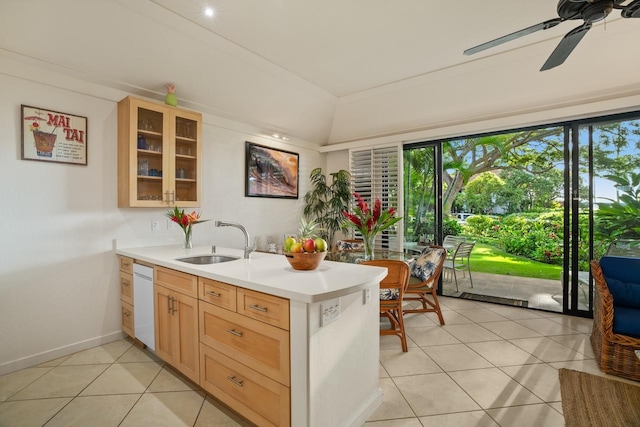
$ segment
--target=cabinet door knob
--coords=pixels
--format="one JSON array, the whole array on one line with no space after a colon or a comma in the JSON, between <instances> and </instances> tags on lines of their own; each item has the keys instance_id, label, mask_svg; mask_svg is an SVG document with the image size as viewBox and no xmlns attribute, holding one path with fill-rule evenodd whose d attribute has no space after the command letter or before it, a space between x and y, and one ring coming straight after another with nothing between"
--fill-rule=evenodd
<instances>
[{"instance_id":1,"label":"cabinet door knob","mask_svg":"<svg viewBox=\"0 0 640 427\"><path fill-rule=\"evenodd\" d=\"M233 329L228 329L227 332L231 334L242 338L243 334L244 333L236 331Z\"/></svg>"},{"instance_id":2,"label":"cabinet door knob","mask_svg":"<svg viewBox=\"0 0 640 427\"><path fill-rule=\"evenodd\" d=\"M227 376L227 379L235 384L240 387L243 387L243 381L241 380L236 379L236 377L234 376Z\"/></svg>"},{"instance_id":3,"label":"cabinet door knob","mask_svg":"<svg viewBox=\"0 0 640 427\"><path fill-rule=\"evenodd\" d=\"M257 311L264 312L266 313L268 310L268 308L267 307L263 307L253 304L254 305L250 305L247 307L253 309Z\"/></svg>"},{"instance_id":4,"label":"cabinet door knob","mask_svg":"<svg viewBox=\"0 0 640 427\"><path fill-rule=\"evenodd\" d=\"M208 295L210 295L214 297L220 297L221 295L222 294L212 291L206 291L205 293Z\"/></svg>"}]
</instances>

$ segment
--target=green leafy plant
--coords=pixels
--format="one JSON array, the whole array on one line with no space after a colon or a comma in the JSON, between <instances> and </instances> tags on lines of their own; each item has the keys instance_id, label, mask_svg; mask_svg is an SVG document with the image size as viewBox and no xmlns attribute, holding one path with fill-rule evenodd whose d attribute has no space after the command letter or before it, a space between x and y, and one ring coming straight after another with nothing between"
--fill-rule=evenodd
<instances>
[{"instance_id":1,"label":"green leafy plant","mask_svg":"<svg viewBox=\"0 0 640 427\"><path fill-rule=\"evenodd\" d=\"M310 178L312 189L306 193L304 197L305 205L303 213L305 217L314 220L318 223L321 228L321 234L323 238L327 240L329 247L333 247L335 233L342 228L343 217L342 212L348 208L349 202L351 195L351 175L346 170L342 170L329 174L331 178L331 182L327 183L327 178L322 172L322 168L314 168L310 174Z\"/></svg>"},{"instance_id":2,"label":"green leafy plant","mask_svg":"<svg viewBox=\"0 0 640 427\"><path fill-rule=\"evenodd\" d=\"M615 183L615 188L623 194L618 195L618 200L607 199L612 203L598 203L599 208L596 214L596 231L603 236L607 236L611 239L636 239L640 238L640 173L631 173L627 176L606 175L605 177Z\"/></svg>"}]
</instances>

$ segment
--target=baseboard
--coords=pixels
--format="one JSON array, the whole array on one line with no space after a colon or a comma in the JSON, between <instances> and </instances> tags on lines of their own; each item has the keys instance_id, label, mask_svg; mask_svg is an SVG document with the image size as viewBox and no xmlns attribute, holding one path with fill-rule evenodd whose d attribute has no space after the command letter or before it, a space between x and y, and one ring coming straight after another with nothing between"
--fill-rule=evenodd
<instances>
[{"instance_id":1,"label":"baseboard","mask_svg":"<svg viewBox=\"0 0 640 427\"><path fill-rule=\"evenodd\" d=\"M382 390L378 388L375 393L373 393L368 401L364 402L362 406L355 412L356 416L354 419L345 424L352 427L359 427L364 425L369 418L378 408L383 402L384 396Z\"/></svg>"},{"instance_id":2,"label":"baseboard","mask_svg":"<svg viewBox=\"0 0 640 427\"><path fill-rule=\"evenodd\" d=\"M108 334L54 349L30 356L0 364L0 375L4 375L18 370L30 367L72 354L76 352L84 350L118 340L126 335L121 331Z\"/></svg>"}]
</instances>

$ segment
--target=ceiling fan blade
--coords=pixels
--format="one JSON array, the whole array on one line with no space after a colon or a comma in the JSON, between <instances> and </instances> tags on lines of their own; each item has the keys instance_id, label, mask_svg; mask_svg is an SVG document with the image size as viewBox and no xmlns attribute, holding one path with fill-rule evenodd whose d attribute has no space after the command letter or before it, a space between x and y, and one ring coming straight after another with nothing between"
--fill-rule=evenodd
<instances>
[{"instance_id":1,"label":"ceiling fan blade","mask_svg":"<svg viewBox=\"0 0 640 427\"><path fill-rule=\"evenodd\" d=\"M622 17L627 18L640 18L640 0L634 0L626 6L623 9L621 13Z\"/></svg>"},{"instance_id":2,"label":"ceiling fan blade","mask_svg":"<svg viewBox=\"0 0 640 427\"><path fill-rule=\"evenodd\" d=\"M589 22L585 22L584 24L572 30L566 34L552 53L540 70L543 71L550 69L562 64L564 62L584 36L591 28L592 24Z\"/></svg>"},{"instance_id":3,"label":"ceiling fan blade","mask_svg":"<svg viewBox=\"0 0 640 427\"><path fill-rule=\"evenodd\" d=\"M512 33L479 45L468 49L464 51L464 55L471 55L482 51L518 38L541 30L545 30L553 27L564 21L562 18L555 18Z\"/></svg>"}]
</instances>

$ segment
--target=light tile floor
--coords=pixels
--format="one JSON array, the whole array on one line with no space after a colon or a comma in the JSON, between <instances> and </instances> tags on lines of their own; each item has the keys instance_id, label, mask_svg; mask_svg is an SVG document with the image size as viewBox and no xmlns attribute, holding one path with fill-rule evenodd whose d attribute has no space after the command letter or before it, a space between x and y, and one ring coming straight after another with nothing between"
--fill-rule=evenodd
<instances>
[{"instance_id":1,"label":"light tile floor","mask_svg":"<svg viewBox=\"0 0 640 427\"><path fill-rule=\"evenodd\" d=\"M384 393L384 401L366 423L366 427L535 426L564 426L557 369L564 367L602 375L595 363L589 340L592 321L554 313L441 297L446 326L440 326L434 314L411 314L406 316L409 351L403 354L398 337L389 336L381 337L380 360L380 385ZM77 426L244 426L248 424L148 352L133 345L127 340L120 340L0 377L0 427Z\"/></svg>"}]
</instances>

